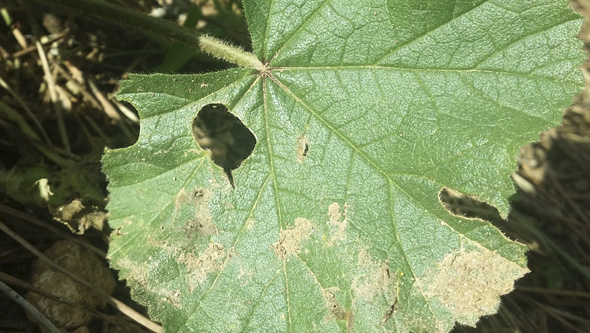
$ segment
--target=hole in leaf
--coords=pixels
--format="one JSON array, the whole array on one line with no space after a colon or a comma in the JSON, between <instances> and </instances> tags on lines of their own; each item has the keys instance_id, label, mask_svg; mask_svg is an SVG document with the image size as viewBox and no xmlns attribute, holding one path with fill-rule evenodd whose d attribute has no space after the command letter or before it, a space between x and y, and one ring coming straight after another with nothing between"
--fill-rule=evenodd
<instances>
[{"instance_id":1,"label":"hole in leaf","mask_svg":"<svg viewBox=\"0 0 590 333\"><path fill-rule=\"evenodd\" d=\"M231 171L239 167L242 162L251 155L256 143L256 139L252 132L235 116L229 112L227 107L222 104L208 104L201 109L193 121L192 129L194 138L202 149L207 149L211 150L212 160L215 164L223 168L233 188L234 185L233 178Z\"/></svg>"},{"instance_id":2,"label":"hole in leaf","mask_svg":"<svg viewBox=\"0 0 590 333\"><path fill-rule=\"evenodd\" d=\"M497 222L503 220L496 208L485 202L481 201L474 197L468 196L448 188L443 188L439 193L439 198L444 207L452 214L460 217L481 219L492 222Z\"/></svg>"}]
</instances>

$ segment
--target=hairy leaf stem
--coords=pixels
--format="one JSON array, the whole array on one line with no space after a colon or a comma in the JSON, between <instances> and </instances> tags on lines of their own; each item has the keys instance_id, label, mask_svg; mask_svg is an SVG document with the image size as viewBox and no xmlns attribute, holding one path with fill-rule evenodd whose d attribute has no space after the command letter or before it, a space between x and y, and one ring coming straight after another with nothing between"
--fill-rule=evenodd
<instances>
[{"instance_id":1,"label":"hairy leaf stem","mask_svg":"<svg viewBox=\"0 0 590 333\"><path fill-rule=\"evenodd\" d=\"M50 6L56 6L83 14L90 15L117 25L134 29L142 32L182 43L199 49L215 57L245 68L250 68L258 70L263 70L264 66L256 57L254 54L247 52L242 49L210 36L203 35L193 30L182 27L160 19L149 16L143 13L103 1L93 0L31 0Z\"/></svg>"}]
</instances>

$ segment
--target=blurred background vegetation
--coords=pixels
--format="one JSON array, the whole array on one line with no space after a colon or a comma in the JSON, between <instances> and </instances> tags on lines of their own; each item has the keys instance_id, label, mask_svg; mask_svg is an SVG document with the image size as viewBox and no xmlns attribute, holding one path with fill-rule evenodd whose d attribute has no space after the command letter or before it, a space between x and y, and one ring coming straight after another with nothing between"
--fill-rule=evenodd
<instances>
[{"instance_id":1,"label":"blurred background vegetation","mask_svg":"<svg viewBox=\"0 0 590 333\"><path fill-rule=\"evenodd\" d=\"M100 170L100 157L105 147L118 148L134 144L139 130L138 118L134 108L113 98L118 82L132 72L198 73L220 70L231 66L182 45L136 33L85 15L47 7L23 0L4 0L0 5L0 227L0 278L5 292L14 291L36 305L40 293L53 298L53 303L42 305L54 309L63 304L67 320L58 324L79 332L148 331L135 322L146 310L132 301L124 282L97 287L108 293L114 289L113 297L136 310L125 314L116 310L113 302L93 296L84 288L70 288L69 293L47 295L37 284L47 269L38 263L39 250L66 266L71 261L91 266L67 266L72 274L88 279L102 271L100 280L118 281L115 271L108 270L104 257L109 239L106 181ZM531 273L517 282L515 291L503 298L500 313L482 319L476 328L456 327L455 332L590 332L590 93L586 89L564 113L563 125L543 133L537 142L521 148L520 169L512 175L518 191L513 200L513 209L507 220L502 220L493 208L456 193L446 192L443 199L449 208L457 213L486 218L494 223L510 237L527 245ZM236 0L113 0L116 4L202 31L247 49L251 48L240 2ZM0 292L0 332L39 332L35 316L29 315L6 294ZM590 0L573 0L570 6L586 17L590 17ZM579 37L590 42L590 25L585 23ZM588 63L581 70L588 79Z\"/></svg>"}]
</instances>

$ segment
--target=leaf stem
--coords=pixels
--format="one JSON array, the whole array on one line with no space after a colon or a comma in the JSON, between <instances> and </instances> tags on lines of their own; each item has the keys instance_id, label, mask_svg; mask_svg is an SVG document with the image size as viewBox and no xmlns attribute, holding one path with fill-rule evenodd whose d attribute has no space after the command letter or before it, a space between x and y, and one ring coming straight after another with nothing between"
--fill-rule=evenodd
<instances>
[{"instance_id":1,"label":"leaf stem","mask_svg":"<svg viewBox=\"0 0 590 333\"><path fill-rule=\"evenodd\" d=\"M210 36L200 34L196 31L173 24L167 21L152 17L138 11L130 9L103 1L95 0L31 0L51 7L55 6L81 13L90 15L105 21L124 27L135 29L142 32L171 40L180 42L189 46L197 48L215 57L245 68L250 68L258 70L264 70L265 66L260 62L254 54L247 52L242 49Z\"/></svg>"}]
</instances>

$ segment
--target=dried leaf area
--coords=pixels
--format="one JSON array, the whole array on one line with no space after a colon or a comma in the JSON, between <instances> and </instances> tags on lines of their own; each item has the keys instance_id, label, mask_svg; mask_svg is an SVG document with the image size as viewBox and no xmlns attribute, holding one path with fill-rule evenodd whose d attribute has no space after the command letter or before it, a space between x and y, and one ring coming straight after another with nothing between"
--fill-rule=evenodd
<instances>
[{"instance_id":1,"label":"dried leaf area","mask_svg":"<svg viewBox=\"0 0 590 333\"><path fill-rule=\"evenodd\" d=\"M191 287L191 289L196 287L196 285L201 284L207 278L208 274L220 269L222 266L223 259L226 255L226 251L221 244L212 243L205 251L197 256L191 253L179 255L179 262L187 265L187 272L188 270L187 278Z\"/></svg>"},{"instance_id":2,"label":"dried leaf area","mask_svg":"<svg viewBox=\"0 0 590 333\"><path fill-rule=\"evenodd\" d=\"M495 313L500 303L500 296L509 293L513 288L513 281L522 277L528 270L506 260L492 251L481 250L468 252L464 250L449 254L437 265L434 277L426 287L426 293L435 297L457 318L457 322L474 327L481 316L489 315Z\"/></svg>"},{"instance_id":3,"label":"dried leaf area","mask_svg":"<svg viewBox=\"0 0 590 333\"><path fill-rule=\"evenodd\" d=\"M308 138L304 136L303 136L297 139L297 146L296 151L297 161L301 163L302 162L303 162L309 152L310 143L309 142Z\"/></svg>"},{"instance_id":4,"label":"dried leaf area","mask_svg":"<svg viewBox=\"0 0 590 333\"><path fill-rule=\"evenodd\" d=\"M348 223L347 218L347 213L348 207L345 203L342 209L338 203L334 202L329 207L328 213L330 226L331 230L331 237L329 241L328 246L333 246L336 242L343 241L346 236L346 228Z\"/></svg>"},{"instance_id":5,"label":"dried leaf area","mask_svg":"<svg viewBox=\"0 0 590 333\"><path fill-rule=\"evenodd\" d=\"M313 231L313 226L310 220L298 217L295 221L294 226L290 228L281 231L280 236L280 240L272 245L275 254L282 260L287 260L291 256L299 253L301 244L302 241L309 238Z\"/></svg>"}]
</instances>

